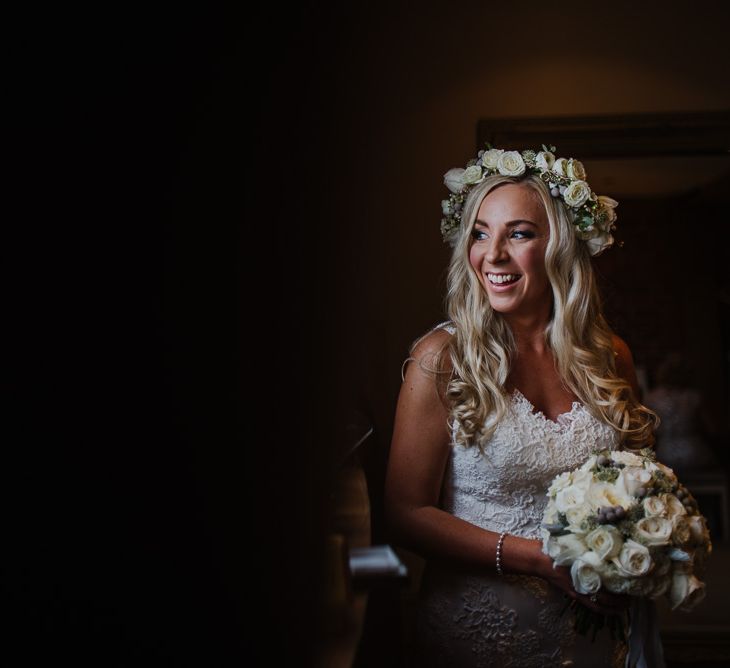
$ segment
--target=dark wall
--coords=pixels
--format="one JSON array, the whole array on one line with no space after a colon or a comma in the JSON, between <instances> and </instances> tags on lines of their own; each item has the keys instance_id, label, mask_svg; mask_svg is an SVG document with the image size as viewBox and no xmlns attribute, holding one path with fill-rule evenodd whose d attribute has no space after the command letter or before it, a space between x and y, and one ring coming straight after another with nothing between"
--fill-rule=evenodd
<instances>
[{"instance_id":1,"label":"dark wall","mask_svg":"<svg viewBox=\"0 0 730 668\"><path fill-rule=\"evenodd\" d=\"M13 77L17 158L10 183L19 207L5 229L6 321L11 338L3 387L8 429L3 481L6 546L3 591L4 652L19 654L18 666L71 657L76 665L239 665L245 661L307 665L319 632L321 541L328 520L328 485L344 425L355 408L377 425L368 460L374 486L374 531L382 538L379 498L400 368L408 343L439 318L446 255L437 233L442 172L471 155L478 116L639 110L642 105L721 107L727 87L713 77L718 61L689 48L679 56L703 62L702 76L691 80L656 50L667 38L656 29L639 50L649 68L601 50L594 60L575 59L630 82L617 98L588 86L585 98L558 87L565 77L546 76L522 42L525 25L493 32L478 25L514 26L508 11L481 2L444 16L441 6L344 8L334 2L224 14L209 10L106 15L77 12L27 16L17 24ZM701 36L723 24L692 15L691 43L720 50L720 40ZM487 34L497 41L487 62L475 44ZM526 26L547 25L536 9ZM581 16L571 16L567 25L581 28ZM664 14L663 29L676 22ZM626 336L641 349L638 334Z\"/></svg>"}]
</instances>

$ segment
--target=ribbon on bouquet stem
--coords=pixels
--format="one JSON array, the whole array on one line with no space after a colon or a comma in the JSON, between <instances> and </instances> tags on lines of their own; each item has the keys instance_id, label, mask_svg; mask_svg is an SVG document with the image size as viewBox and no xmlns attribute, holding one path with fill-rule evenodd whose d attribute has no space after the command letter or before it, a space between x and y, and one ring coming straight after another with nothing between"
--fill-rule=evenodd
<instances>
[{"instance_id":1,"label":"ribbon on bouquet stem","mask_svg":"<svg viewBox=\"0 0 730 668\"><path fill-rule=\"evenodd\" d=\"M629 609L628 651L624 668L666 668L660 634L655 602L642 597L635 597Z\"/></svg>"}]
</instances>

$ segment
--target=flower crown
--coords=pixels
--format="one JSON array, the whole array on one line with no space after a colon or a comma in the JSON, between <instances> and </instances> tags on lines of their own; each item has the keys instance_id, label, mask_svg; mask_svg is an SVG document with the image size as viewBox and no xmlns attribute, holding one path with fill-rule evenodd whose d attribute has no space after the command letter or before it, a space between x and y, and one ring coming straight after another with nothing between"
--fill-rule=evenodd
<instances>
[{"instance_id":1,"label":"flower crown","mask_svg":"<svg viewBox=\"0 0 730 668\"><path fill-rule=\"evenodd\" d=\"M461 221L462 208L469 190L488 176L496 174L515 177L531 174L538 175L548 187L552 196L561 199L579 238L586 241L591 255L596 256L615 243L611 233L615 228L617 201L607 196L597 196L586 181L586 172L582 163L576 159L556 158L555 147L542 145L542 151L537 152L532 150L510 151L494 148L487 144L487 150L480 150L476 159L471 159L465 168L453 168L444 175L444 182L451 192L449 198L442 201L443 217L441 221L441 230L444 241L454 246Z\"/></svg>"}]
</instances>

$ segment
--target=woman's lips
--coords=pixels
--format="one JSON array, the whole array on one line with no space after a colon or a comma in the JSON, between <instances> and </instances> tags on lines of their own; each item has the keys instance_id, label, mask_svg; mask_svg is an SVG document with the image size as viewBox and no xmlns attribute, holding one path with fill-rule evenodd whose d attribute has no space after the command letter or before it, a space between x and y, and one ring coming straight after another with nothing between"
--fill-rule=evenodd
<instances>
[{"instance_id":1,"label":"woman's lips","mask_svg":"<svg viewBox=\"0 0 730 668\"><path fill-rule=\"evenodd\" d=\"M487 282L490 289L496 292L500 292L507 291L516 285L523 276L515 274L516 278L512 279L507 282L497 283L493 282L489 279L489 275L487 275Z\"/></svg>"}]
</instances>

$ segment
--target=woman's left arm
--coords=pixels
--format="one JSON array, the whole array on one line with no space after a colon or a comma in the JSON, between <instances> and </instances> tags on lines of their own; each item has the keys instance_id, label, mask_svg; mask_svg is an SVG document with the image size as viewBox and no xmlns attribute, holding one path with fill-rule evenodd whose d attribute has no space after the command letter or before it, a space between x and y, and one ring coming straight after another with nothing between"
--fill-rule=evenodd
<instances>
[{"instance_id":1,"label":"woman's left arm","mask_svg":"<svg viewBox=\"0 0 730 668\"><path fill-rule=\"evenodd\" d=\"M628 346L624 340L614 334L613 337L613 345L616 356L615 362L617 374L628 382L632 388L635 396L637 400L641 401L641 393L636 373L632 354Z\"/></svg>"}]
</instances>

